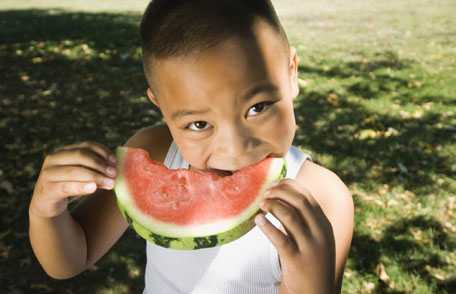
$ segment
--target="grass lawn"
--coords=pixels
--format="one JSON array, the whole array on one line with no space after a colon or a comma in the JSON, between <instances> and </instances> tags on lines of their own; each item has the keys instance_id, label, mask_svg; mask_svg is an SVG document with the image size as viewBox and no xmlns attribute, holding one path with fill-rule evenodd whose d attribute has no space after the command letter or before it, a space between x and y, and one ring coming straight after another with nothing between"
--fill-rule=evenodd
<instances>
[{"instance_id":1,"label":"grass lawn","mask_svg":"<svg viewBox=\"0 0 456 294\"><path fill-rule=\"evenodd\" d=\"M356 208L356 228L344 279L343 293L456 293L456 17L456 2L452 0L345 1L285 0L275 2L293 45L297 47L301 59L300 74L301 93L294 106L299 127L294 143L306 150L323 165L336 172L352 190ZM142 292L145 258L144 241L129 230L109 253L92 269L70 280L59 281L48 278L37 263L28 241L27 209L33 187L45 154L59 146L85 140L94 140L113 148L122 143L139 128L161 122L144 95L145 84L140 61L138 22L146 1L91 1L89 8L86 1L5 1L0 4L0 135L0 191L3 196L0 201L0 285L8 293L136 293Z\"/></svg>"}]
</instances>

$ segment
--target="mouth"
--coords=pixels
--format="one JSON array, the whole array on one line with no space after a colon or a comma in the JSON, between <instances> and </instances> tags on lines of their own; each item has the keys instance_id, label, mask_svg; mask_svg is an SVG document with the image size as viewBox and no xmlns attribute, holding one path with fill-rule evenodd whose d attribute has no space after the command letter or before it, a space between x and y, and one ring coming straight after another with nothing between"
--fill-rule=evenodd
<instances>
[{"instance_id":1,"label":"mouth","mask_svg":"<svg viewBox=\"0 0 456 294\"><path fill-rule=\"evenodd\" d=\"M251 165L254 165L267 158L270 158L278 156L271 153L264 157L259 160L257 160L247 166L245 166L239 169L233 170L226 170L213 168L209 168L208 171L212 173L216 174L223 177L232 175L238 171Z\"/></svg>"},{"instance_id":2,"label":"mouth","mask_svg":"<svg viewBox=\"0 0 456 294\"><path fill-rule=\"evenodd\" d=\"M228 176L229 176L233 175L234 171L225 170L215 169L211 169L213 168L209 169L209 172L211 172L223 177Z\"/></svg>"}]
</instances>

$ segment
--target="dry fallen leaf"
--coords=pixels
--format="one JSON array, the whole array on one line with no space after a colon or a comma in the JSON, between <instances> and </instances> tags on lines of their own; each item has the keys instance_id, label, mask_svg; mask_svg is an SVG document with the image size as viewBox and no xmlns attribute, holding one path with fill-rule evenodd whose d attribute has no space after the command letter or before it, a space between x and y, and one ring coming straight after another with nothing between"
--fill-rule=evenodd
<instances>
[{"instance_id":1,"label":"dry fallen leaf","mask_svg":"<svg viewBox=\"0 0 456 294\"><path fill-rule=\"evenodd\" d=\"M373 139L380 137L381 133L381 132L371 129L364 129L362 130L361 130L356 134L355 135L356 138L360 140Z\"/></svg>"},{"instance_id":2,"label":"dry fallen leaf","mask_svg":"<svg viewBox=\"0 0 456 294\"><path fill-rule=\"evenodd\" d=\"M327 97L326 99L328 103L332 105L333 106L339 106L339 98L337 94L335 93L330 93Z\"/></svg>"},{"instance_id":3,"label":"dry fallen leaf","mask_svg":"<svg viewBox=\"0 0 456 294\"><path fill-rule=\"evenodd\" d=\"M391 280L385 269L384 265L381 263L377 265L376 269L376 273L381 281L390 287L390 288L394 288L394 284Z\"/></svg>"},{"instance_id":4,"label":"dry fallen leaf","mask_svg":"<svg viewBox=\"0 0 456 294\"><path fill-rule=\"evenodd\" d=\"M388 275L385 270L384 266L381 262L380 264L378 264L376 268L376 272L382 282L389 283L390 279Z\"/></svg>"}]
</instances>

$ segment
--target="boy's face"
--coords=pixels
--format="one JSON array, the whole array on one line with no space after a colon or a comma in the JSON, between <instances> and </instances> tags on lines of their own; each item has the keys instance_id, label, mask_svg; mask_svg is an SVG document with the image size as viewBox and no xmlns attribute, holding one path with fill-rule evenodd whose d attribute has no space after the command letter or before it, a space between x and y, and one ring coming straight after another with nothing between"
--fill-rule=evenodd
<instances>
[{"instance_id":1,"label":"boy's face","mask_svg":"<svg viewBox=\"0 0 456 294\"><path fill-rule=\"evenodd\" d=\"M263 22L257 22L254 28L256 42L237 39L230 39L211 49L188 56L156 60L154 64L154 81L157 86L153 93L148 89L148 96L160 109L181 154L193 169L234 171L259 161L268 156L284 156L292 143L296 128L292 99L298 95L297 76L298 59L293 48L289 51L281 38L270 26Z\"/></svg>"}]
</instances>

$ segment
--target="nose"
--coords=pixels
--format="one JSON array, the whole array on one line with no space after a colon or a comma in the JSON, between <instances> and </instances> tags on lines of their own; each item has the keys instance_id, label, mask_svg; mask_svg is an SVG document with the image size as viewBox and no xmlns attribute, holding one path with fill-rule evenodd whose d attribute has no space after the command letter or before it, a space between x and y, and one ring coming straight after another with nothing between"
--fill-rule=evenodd
<instances>
[{"instance_id":1,"label":"nose","mask_svg":"<svg viewBox=\"0 0 456 294\"><path fill-rule=\"evenodd\" d=\"M215 136L213 153L219 157L224 158L237 158L243 154L248 150L249 146L250 137L250 133L248 129L242 126L238 125L228 125L230 126L225 126L217 131L217 136Z\"/></svg>"},{"instance_id":2,"label":"nose","mask_svg":"<svg viewBox=\"0 0 456 294\"><path fill-rule=\"evenodd\" d=\"M218 130L213 142L213 147L211 156L215 164L220 168L227 170L236 170L252 163L255 158L252 158L253 150L260 144L260 140L255 138L251 130L244 126L240 125L231 125ZM215 165L214 168L218 168Z\"/></svg>"}]
</instances>

